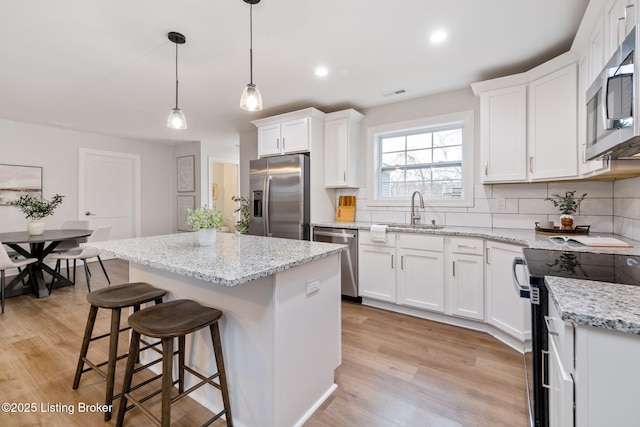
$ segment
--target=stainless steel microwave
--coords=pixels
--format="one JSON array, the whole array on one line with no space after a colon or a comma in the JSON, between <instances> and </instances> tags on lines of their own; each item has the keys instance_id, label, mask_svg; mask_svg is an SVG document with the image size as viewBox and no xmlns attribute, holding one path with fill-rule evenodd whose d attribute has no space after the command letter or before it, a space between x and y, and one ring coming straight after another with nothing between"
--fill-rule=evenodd
<instances>
[{"instance_id":1,"label":"stainless steel microwave","mask_svg":"<svg viewBox=\"0 0 640 427\"><path fill-rule=\"evenodd\" d=\"M640 66L638 31L636 26L618 48L595 81L587 91L587 131L586 156L589 160L605 156L609 156L614 159L621 158L640 158L640 121L638 103L640 76L635 68Z\"/></svg>"}]
</instances>

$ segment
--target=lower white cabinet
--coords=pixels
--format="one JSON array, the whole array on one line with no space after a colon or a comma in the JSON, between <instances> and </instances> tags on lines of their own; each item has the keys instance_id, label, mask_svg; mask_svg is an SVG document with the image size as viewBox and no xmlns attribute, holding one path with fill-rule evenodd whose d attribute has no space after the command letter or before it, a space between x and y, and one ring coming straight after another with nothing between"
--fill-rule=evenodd
<instances>
[{"instance_id":1,"label":"lower white cabinet","mask_svg":"<svg viewBox=\"0 0 640 427\"><path fill-rule=\"evenodd\" d=\"M480 320L484 320L484 239L450 237L448 243L446 267L447 272L446 295L446 313L457 316Z\"/></svg>"},{"instance_id":2,"label":"lower white cabinet","mask_svg":"<svg viewBox=\"0 0 640 427\"><path fill-rule=\"evenodd\" d=\"M520 298L515 289L513 281L512 264L514 258L522 256L522 246L488 241L487 248L485 276L486 290L486 319L488 323L523 342L531 338L531 328L530 301L524 298Z\"/></svg>"},{"instance_id":3,"label":"lower white cabinet","mask_svg":"<svg viewBox=\"0 0 640 427\"><path fill-rule=\"evenodd\" d=\"M391 233L387 233L387 240L384 242L377 242L372 240L368 231L360 231L359 236L358 260L359 264L358 273L359 292L360 296L396 303L396 257L395 234Z\"/></svg>"},{"instance_id":4,"label":"lower white cabinet","mask_svg":"<svg viewBox=\"0 0 640 427\"><path fill-rule=\"evenodd\" d=\"M404 234L399 236L397 249L400 263L397 273L397 303L438 312L444 312L444 238L440 236L431 236Z\"/></svg>"},{"instance_id":5,"label":"lower white cabinet","mask_svg":"<svg viewBox=\"0 0 640 427\"><path fill-rule=\"evenodd\" d=\"M547 356L549 400L549 427L555 427L574 426L574 383L573 379L574 371L574 331L572 323L564 322L558 312L551 296L548 298L549 314L545 319L548 330L548 353L542 356Z\"/></svg>"}]
</instances>

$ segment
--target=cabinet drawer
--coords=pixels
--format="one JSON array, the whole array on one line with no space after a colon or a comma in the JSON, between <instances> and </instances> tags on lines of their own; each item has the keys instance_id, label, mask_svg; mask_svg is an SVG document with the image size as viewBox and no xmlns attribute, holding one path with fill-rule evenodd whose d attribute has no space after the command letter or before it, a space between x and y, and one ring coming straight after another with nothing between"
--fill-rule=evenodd
<instances>
[{"instance_id":1,"label":"cabinet drawer","mask_svg":"<svg viewBox=\"0 0 640 427\"><path fill-rule=\"evenodd\" d=\"M359 242L362 244L390 247L395 247L396 241L396 237L395 233L386 233L386 242L381 242L375 241L371 239L371 231L359 231Z\"/></svg>"},{"instance_id":2,"label":"cabinet drawer","mask_svg":"<svg viewBox=\"0 0 640 427\"><path fill-rule=\"evenodd\" d=\"M444 236L434 236L418 234L408 234L406 233L399 236L399 247L405 249L411 249L435 251L441 252L444 251Z\"/></svg>"},{"instance_id":3,"label":"cabinet drawer","mask_svg":"<svg viewBox=\"0 0 640 427\"><path fill-rule=\"evenodd\" d=\"M450 252L453 253L468 254L483 255L484 242L483 239L468 238L450 237Z\"/></svg>"}]
</instances>

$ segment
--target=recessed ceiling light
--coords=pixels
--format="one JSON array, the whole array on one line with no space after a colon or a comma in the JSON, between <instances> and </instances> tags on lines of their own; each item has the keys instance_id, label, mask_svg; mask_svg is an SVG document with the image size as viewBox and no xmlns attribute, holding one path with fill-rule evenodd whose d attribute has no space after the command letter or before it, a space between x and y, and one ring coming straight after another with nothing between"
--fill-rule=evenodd
<instances>
[{"instance_id":1,"label":"recessed ceiling light","mask_svg":"<svg viewBox=\"0 0 640 427\"><path fill-rule=\"evenodd\" d=\"M324 77L328 75L328 70L327 68L323 66L318 66L315 71L315 75L319 77Z\"/></svg>"},{"instance_id":2,"label":"recessed ceiling light","mask_svg":"<svg viewBox=\"0 0 640 427\"><path fill-rule=\"evenodd\" d=\"M444 31L440 30L433 32L429 40L433 43L439 43L445 40L447 36L447 35Z\"/></svg>"}]
</instances>

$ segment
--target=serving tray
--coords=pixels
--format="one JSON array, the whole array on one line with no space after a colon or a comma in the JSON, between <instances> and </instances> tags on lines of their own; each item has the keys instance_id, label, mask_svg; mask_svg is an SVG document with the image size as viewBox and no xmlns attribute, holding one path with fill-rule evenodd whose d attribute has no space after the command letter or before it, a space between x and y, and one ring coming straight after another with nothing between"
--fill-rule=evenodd
<instances>
[{"instance_id":1,"label":"serving tray","mask_svg":"<svg viewBox=\"0 0 640 427\"><path fill-rule=\"evenodd\" d=\"M546 234L550 235L559 234L568 234L585 235L589 234L590 225L577 225L572 229L568 230L564 229L564 230L557 226L553 228L545 228L539 227L536 221L535 229L536 233L541 234Z\"/></svg>"}]
</instances>

